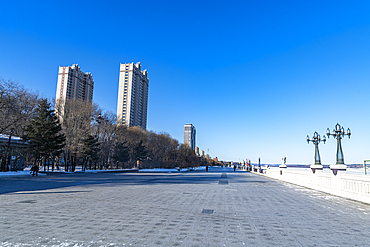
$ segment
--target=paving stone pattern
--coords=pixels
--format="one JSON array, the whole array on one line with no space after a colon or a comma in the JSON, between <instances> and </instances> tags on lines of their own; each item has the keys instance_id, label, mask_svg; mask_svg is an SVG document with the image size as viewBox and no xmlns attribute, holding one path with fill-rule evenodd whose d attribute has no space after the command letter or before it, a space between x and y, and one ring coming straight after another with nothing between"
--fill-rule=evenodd
<instances>
[{"instance_id":1,"label":"paving stone pattern","mask_svg":"<svg viewBox=\"0 0 370 247\"><path fill-rule=\"evenodd\" d=\"M209 172L165 173L141 173L53 174L40 177L4 178L0 179L0 246L368 246L370 242L370 205L363 204L270 179L246 172L234 172L232 168L211 168Z\"/></svg>"}]
</instances>

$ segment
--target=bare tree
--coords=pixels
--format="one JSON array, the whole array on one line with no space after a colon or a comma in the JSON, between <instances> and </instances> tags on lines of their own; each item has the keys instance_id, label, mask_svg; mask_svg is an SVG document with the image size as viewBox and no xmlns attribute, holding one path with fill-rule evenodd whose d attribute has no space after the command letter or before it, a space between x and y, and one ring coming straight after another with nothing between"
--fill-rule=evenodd
<instances>
[{"instance_id":1,"label":"bare tree","mask_svg":"<svg viewBox=\"0 0 370 247\"><path fill-rule=\"evenodd\" d=\"M66 145L64 149L63 155L65 163L65 171L70 171L68 170L74 171L78 162L78 159L82 159L83 145L84 145L83 140L90 134L92 117L97 107L96 105L91 103L75 99L68 99L64 102L60 101L56 103L55 109L60 120L62 124L62 131L64 132L66 139Z\"/></svg>"},{"instance_id":2,"label":"bare tree","mask_svg":"<svg viewBox=\"0 0 370 247\"><path fill-rule=\"evenodd\" d=\"M14 81L5 81L4 79L0 79L0 134L7 134L11 131L13 135L22 135L23 133L22 127L28 125L34 113L37 106L38 100L38 94L37 94L26 89Z\"/></svg>"},{"instance_id":3,"label":"bare tree","mask_svg":"<svg viewBox=\"0 0 370 247\"><path fill-rule=\"evenodd\" d=\"M134 167L137 165L137 161L136 156L137 156L137 152L136 148L140 145L144 145L146 148L147 144L148 135L147 137L147 131L139 127L132 127L128 128L122 125L118 127L117 128L115 135L115 142L120 143L126 143L129 149L129 157L130 157L128 162L129 166Z\"/></svg>"},{"instance_id":4,"label":"bare tree","mask_svg":"<svg viewBox=\"0 0 370 247\"><path fill-rule=\"evenodd\" d=\"M181 144L178 151L179 161L179 165L180 167L184 167L199 166L199 160L195 153L188 144Z\"/></svg>"},{"instance_id":5,"label":"bare tree","mask_svg":"<svg viewBox=\"0 0 370 247\"><path fill-rule=\"evenodd\" d=\"M10 163L11 156L16 150L11 147L11 140L12 136L22 136L24 133L23 127L28 125L35 111L38 101L38 95L26 89L14 81L0 79L0 134L4 134L8 135L8 143L7 148L0 148L0 162L2 171L6 170ZM17 150L18 157L26 155L24 148Z\"/></svg>"},{"instance_id":6,"label":"bare tree","mask_svg":"<svg viewBox=\"0 0 370 247\"><path fill-rule=\"evenodd\" d=\"M162 133L158 134L154 132L148 132L148 142L147 146L148 152L148 156L151 160L153 165L156 167L161 167L166 166L164 167L173 166L176 162L176 152L178 149L179 145L178 141L170 137L170 135L166 133Z\"/></svg>"},{"instance_id":7,"label":"bare tree","mask_svg":"<svg viewBox=\"0 0 370 247\"><path fill-rule=\"evenodd\" d=\"M112 156L114 152L115 141L116 125L116 115L111 112L107 112L103 113L102 109L98 109L99 115L93 119L97 120L92 123L92 128L95 133L94 134L98 139L100 151L99 156L99 169L105 168L106 169L113 165Z\"/></svg>"}]
</instances>

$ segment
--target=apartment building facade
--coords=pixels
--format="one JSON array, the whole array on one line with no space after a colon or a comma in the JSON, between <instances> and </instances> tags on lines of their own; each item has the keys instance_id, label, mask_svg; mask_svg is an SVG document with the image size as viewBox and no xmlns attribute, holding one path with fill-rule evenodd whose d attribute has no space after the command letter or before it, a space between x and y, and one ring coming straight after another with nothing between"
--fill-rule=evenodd
<instances>
[{"instance_id":1,"label":"apartment building facade","mask_svg":"<svg viewBox=\"0 0 370 247\"><path fill-rule=\"evenodd\" d=\"M196 142L196 129L194 125L190 124L185 124L184 127L184 143L188 144L195 152Z\"/></svg>"},{"instance_id":2,"label":"apartment building facade","mask_svg":"<svg viewBox=\"0 0 370 247\"><path fill-rule=\"evenodd\" d=\"M118 96L117 111L117 125L124 125L128 127L136 126L140 126L141 128L146 129L147 119L148 93L148 89L149 83L148 74L147 70L141 70L141 66L140 62L136 63L120 63L119 84Z\"/></svg>"},{"instance_id":3,"label":"apartment building facade","mask_svg":"<svg viewBox=\"0 0 370 247\"><path fill-rule=\"evenodd\" d=\"M88 102L92 102L94 85L94 81L90 72L85 73L80 70L79 64L74 64L71 66L59 66L56 97L56 102L64 103L66 99L75 99L82 100Z\"/></svg>"}]
</instances>

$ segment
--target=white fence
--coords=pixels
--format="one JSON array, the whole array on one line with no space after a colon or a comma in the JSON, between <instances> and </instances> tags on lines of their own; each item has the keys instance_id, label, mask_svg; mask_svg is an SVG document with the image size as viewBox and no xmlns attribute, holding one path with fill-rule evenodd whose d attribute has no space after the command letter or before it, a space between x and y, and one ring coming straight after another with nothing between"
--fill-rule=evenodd
<instances>
[{"instance_id":1,"label":"white fence","mask_svg":"<svg viewBox=\"0 0 370 247\"><path fill-rule=\"evenodd\" d=\"M262 175L275 179L298 185L324 192L343 197L363 202L370 204L370 176L353 174L347 174L346 171L338 171L336 175L331 171L329 172L325 172L318 170L314 173L308 170L291 169L287 168L273 169L266 169L266 173Z\"/></svg>"}]
</instances>

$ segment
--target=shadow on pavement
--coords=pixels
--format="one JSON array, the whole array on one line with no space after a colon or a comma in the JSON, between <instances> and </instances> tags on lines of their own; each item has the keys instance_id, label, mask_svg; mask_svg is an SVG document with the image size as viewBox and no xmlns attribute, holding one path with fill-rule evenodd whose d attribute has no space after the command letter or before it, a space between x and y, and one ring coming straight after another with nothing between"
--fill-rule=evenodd
<instances>
[{"instance_id":1,"label":"shadow on pavement","mask_svg":"<svg viewBox=\"0 0 370 247\"><path fill-rule=\"evenodd\" d=\"M122 186L127 185L170 184L220 184L241 183L251 183L256 184L271 183L271 180L250 173L239 171L234 172L232 168L212 168L209 172L201 171L178 173L143 173L139 172L131 173L75 173L71 174L59 173L50 173L46 176L32 177L4 178L0 179L0 195L3 194L19 192L26 193L62 193L85 192L91 191L93 186ZM81 191L81 187L76 191L58 192L40 192L46 190L73 187L79 186L86 187L86 191ZM221 181L229 181L227 182L220 182Z\"/></svg>"}]
</instances>

